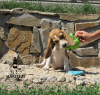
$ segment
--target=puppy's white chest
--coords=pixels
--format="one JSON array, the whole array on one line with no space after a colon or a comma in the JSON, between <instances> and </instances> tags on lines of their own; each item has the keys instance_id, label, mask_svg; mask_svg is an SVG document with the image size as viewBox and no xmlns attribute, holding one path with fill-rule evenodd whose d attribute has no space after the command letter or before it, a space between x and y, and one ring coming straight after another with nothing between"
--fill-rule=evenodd
<instances>
[{"instance_id":1,"label":"puppy's white chest","mask_svg":"<svg viewBox=\"0 0 100 95\"><path fill-rule=\"evenodd\" d=\"M64 49L60 50L57 50L53 49L52 53L51 62L52 60L52 64L55 68L55 66L59 68L59 67L63 67L64 65L65 52L65 50Z\"/></svg>"},{"instance_id":2,"label":"puppy's white chest","mask_svg":"<svg viewBox=\"0 0 100 95\"><path fill-rule=\"evenodd\" d=\"M65 49L63 49L65 48L61 49L54 47L54 49L52 51L52 55L57 58L60 58L63 59L61 58L65 56Z\"/></svg>"},{"instance_id":3,"label":"puppy's white chest","mask_svg":"<svg viewBox=\"0 0 100 95\"><path fill-rule=\"evenodd\" d=\"M60 51L53 51L52 54L53 59L58 59L55 61L63 59L65 55L64 53L66 52Z\"/></svg>"}]
</instances>

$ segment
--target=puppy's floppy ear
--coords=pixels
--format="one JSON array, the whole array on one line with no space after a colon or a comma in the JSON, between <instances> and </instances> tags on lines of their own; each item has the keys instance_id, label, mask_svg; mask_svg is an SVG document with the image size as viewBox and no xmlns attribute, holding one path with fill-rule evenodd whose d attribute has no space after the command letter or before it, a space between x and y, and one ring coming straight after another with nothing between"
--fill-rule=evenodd
<instances>
[{"instance_id":1,"label":"puppy's floppy ear","mask_svg":"<svg viewBox=\"0 0 100 95\"><path fill-rule=\"evenodd\" d=\"M76 44L75 43L71 37L63 30L60 31L64 32L65 36L66 35L65 39L68 43L71 47L72 46Z\"/></svg>"},{"instance_id":2,"label":"puppy's floppy ear","mask_svg":"<svg viewBox=\"0 0 100 95\"><path fill-rule=\"evenodd\" d=\"M49 58L52 52L52 48L53 42L49 37L48 41L47 48L45 56L45 60L46 58L47 60L48 56Z\"/></svg>"}]
</instances>

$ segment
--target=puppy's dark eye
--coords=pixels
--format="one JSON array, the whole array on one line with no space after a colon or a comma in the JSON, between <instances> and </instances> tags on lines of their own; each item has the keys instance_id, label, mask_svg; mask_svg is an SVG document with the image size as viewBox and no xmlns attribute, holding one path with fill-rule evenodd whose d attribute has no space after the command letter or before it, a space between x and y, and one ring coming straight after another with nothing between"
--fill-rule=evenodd
<instances>
[{"instance_id":1,"label":"puppy's dark eye","mask_svg":"<svg viewBox=\"0 0 100 95\"><path fill-rule=\"evenodd\" d=\"M57 41L56 39L55 43L59 43L58 39Z\"/></svg>"},{"instance_id":2,"label":"puppy's dark eye","mask_svg":"<svg viewBox=\"0 0 100 95\"><path fill-rule=\"evenodd\" d=\"M59 37L62 39L64 39L64 36L62 35Z\"/></svg>"}]
</instances>

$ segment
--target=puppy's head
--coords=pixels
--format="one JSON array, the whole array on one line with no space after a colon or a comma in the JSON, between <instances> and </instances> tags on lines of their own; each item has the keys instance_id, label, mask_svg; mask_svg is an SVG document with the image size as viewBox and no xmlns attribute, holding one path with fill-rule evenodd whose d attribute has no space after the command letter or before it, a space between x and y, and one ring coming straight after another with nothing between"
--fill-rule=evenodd
<instances>
[{"instance_id":1,"label":"puppy's head","mask_svg":"<svg viewBox=\"0 0 100 95\"><path fill-rule=\"evenodd\" d=\"M48 45L47 46L47 50L45 56L45 58L51 57L50 56L52 52L52 48L55 46L53 45L56 45L60 48L64 48L69 46L73 46L75 43L71 37L63 30L57 29L57 28L53 30L49 33Z\"/></svg>"}]
</instances>

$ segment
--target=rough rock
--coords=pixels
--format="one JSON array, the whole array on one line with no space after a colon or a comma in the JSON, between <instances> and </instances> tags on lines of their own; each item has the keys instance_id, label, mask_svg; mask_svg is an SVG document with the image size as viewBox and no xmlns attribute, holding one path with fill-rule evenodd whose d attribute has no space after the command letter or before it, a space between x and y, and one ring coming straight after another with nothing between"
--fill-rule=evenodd
<instances>
[{"instance_id":1,"label":"rough rock","mask_svg":"<svg viewBox=\"0 0 100 95\"><path fill-rule=\"evenodd\" d=\"M74 33L72 34L76 33L74 31L74 23L67 23L63 21L61 24L62 26L62 30L64 30L68 33Z\"/></svg>"},{"instance_id":2,"label":"rough rock","mask_svg":"<svg viewBox=\"0 0 100 95\"><path fill-rule=\"evenodd\" d=\"M61 29L59 28L61 27L60 24L62 22L59 21L47 19L42 19L40 23L41 27L40 32L40 34L43 46L40 46L44 49L42 50L45 51L47 46L49 34L50 33L52 29L57 28Z\"/></svg>"},{"instance_id":3,"label":"rough rock","mask_svg":"<svg viewBox=\"0 0 100 95\"><path fill-rule=\"evenodd\" d=\"M36 13L37 15L37 13L42 15L53 16L58 16L58 14L56 13L46 12L42 12L35 10L28 10L28 13L32 14Z\"/></svg>"},{"instance_id":4,"label":"rough rock","mask_svg":"<svg viewBox=\"0 0 100 95\"><path fill-rule=\"evenodd\" d=\"M10 30L7 30L7 28L0 27L0 38L4 41L8 40L7 39L8 33L6 33Z\"/></svg>"},{"instance_id":5,"label":"rough rock","mask_svg":"<svg viewBox=\"0 0 100 95\"><path fill-rule=\"evenodd\" d=\"M7 21L9 19L10 15L0 15L0 26L3 27Z\"/></svg>"},{"instance_id":6,"label":"rough rock","mask_svg":"<svg viewBox=\"0 0 100 95\"><path fill-rule=\"evenodd\" d=\"M92 67L98 67L100 64L100 58L96 57L91 57L93 58L89 57L79 57L74 54L70 52L69 55L69 59L71 66L76 67L83 67L87 68Z\"/></svg>"},{"instance_id":7,"label":"rough rock","mask_svg":"<svg viewBox=\"0 0 100 95\"><path fill-rule=\"evenodd\" d=\"M1 62L1 63L6 64L12 64L13 62L14 57L16 57L17 59L18 55L16 52L10 50L2 57Z\"/></svg>"},{"instance_id":8,"label":"rough rock","mask_svg":"<svg viewBox=\"0 0 100 95\"><path fill-rule=\"evenodd\" d=\"M0 14L4 14L2 15L7 14L18 14L27 13L28 10L27 9L19 8L15 8L13 9L0 9Z\"/></svg>"},{"instance_id":9,"label":"rough rock","mask_svg":"<svg viewBox=\"0 0 100 95\"><path fill-rule=\"evenodd\" d=\"M84 57L89 56L97 56L98 54L97 50L94 49L94 47L89 47L85 48L79 48L75 50L74 50L78 56Z\"/></svg>"},{"instance_id":10,"label":"rough rock","mask_svg":"<svg viewBox=\"0 0 100 95\"><path fill-rule=\"evenodd\" d=\"M98 22L90 22L80 23L76 23L75 26L75 31L76 31L87 28L96 26L100 25L100 21L96 21Z\"/></svg>"},{"instance_id":11,"label":"rough rock","mask_svg":"<svg viewBox=\"0 0 100 95\"><path fill-rule=\"evenodd\" d=\"M52 20L51 21L50 26L53 30L54 29L56 28L61 29L61 20L54 20L56 21Z\"/></svg>"},{"instance_id":12,"label":"rough rock","mask_svg":"<svg viewBox=\"0 0 100 95\"><path fill-rule=\"evenodd\" d=\"M65 20L71 21L84 20L91 20L98 19L99 18L99 14L94 14L96 15L92 14L77 14L71 13L73 14L65 13L60 13L59 16L60 14L60 19Z\"/></svg>"},{"instance_id":13,"label":"rough rock","mask_svg":"<svg viewBox=\"0 0 100 95\"><path fill-rule=\"evenodd\" d=\"M43 20L45 19L41 20L40 25L41 23L41 28L43 29L40 29L40 31L41 41L43 45L42 47L43 49L42 50L43 52L45 48L46 49L48 41L49 34L51 30L50 25L50 20Z\"/></svg>"},{"instance_id":14,"label":"rough rock","mask_svg":"<svg viewBox=\"0 0 100 95\"><path fill-rule=\"evenodd\" d=\"M97 40L92 40L94 41L87 41L83 43L82 44L81 42L79 47L81 48L84 47L82 48L88 47L92 47L92 46L96 48L97 49L98 44Z\"/></svg>"},{"instance_id":15,"label":"rough rock","mask_svg":"<svg viewBox=\"0 0 100 95\"><path fill-rule=\"evenodd\" d=\"M8 49L5 43L0 39L0 57L2 57L8 50Z\"/></svg>"},{"instance_id":16,"label":"rough rock","mask_svg":"<svg viewBox=\"0 0 100 95\"><path fill-rule=\"evenodd\" d=\"M39 53L40 55L41 51L40 40L39 34L40 36L38 28L34 27L33 29L32 40L30 48L30 53L38 54Z\"/></svg>"},{"instance_id":17,"label":"rough rock","mask_svg":"<svg viewBox=\"0 0 100 95\"><path fill-rule=\"evenodd\" d=\"M29 53L29 47L31 43L32 39L32 33L30 28L17 26L12 28L11 27L10 33L9 33L7 42L10 49L20 53L23 55L28 55Z\"/></svg>"},{"instance_id":18,"label":"rough rock","mask_svg":"<svg viewBox=\"0 0 100 95\"><path fill-rule=\"evenodd\" d=\"M13 10L5 9L0 9L0 14L11 14Z\"/></svg>"},{"instance_id":19,"label":"rough rock","mask_svg":"<svg viewBox=\"0 0 100 95\"><path fill-rule=\"evenodd\" d=\"M100 57L100 38L98 41L98 57Z\"/></svg>"},{"instance_id":20,"label":"rough rock","mask_svg":"<svg viewBox=\"0 0 100 95\"><path fill-rule=\"evenodd\" d=\"M11 19L8 20L7 23L10 24L20 25L33 27L34 26L40 26L41 16L40 18L37 14L37 16L33 16L33 15L26 13L28 14L23 14L19 16L12 16Z\"/></svg>"},{"instance_id":21,"label":"rough rock","mask_svg":"<svg viewBox=\"0 0 100 95\"><path fill-rule=\"evenodd\" d=\"M29 11L27 9L23 8L16 8L12 9L12 14L20 14L27 13Z\"/></svg>"}]
</instances>

